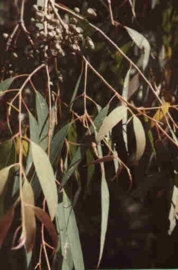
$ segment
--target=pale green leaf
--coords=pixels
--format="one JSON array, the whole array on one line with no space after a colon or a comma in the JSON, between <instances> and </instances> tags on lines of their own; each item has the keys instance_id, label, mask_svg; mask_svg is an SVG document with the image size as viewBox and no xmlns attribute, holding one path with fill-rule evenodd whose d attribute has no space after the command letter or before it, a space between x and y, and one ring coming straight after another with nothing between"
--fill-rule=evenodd
<instances>
[{"instance_id":1,"label":"pale green leaf","mask_svg":"<svg viewBox=\"0 0 178 270\"><path fill-rule=\"evenodd\" d=\"M128 27L125 27L125 28L132 39L138 47L142 50L144 55L143 56L143 60L142 67L143 65L143 69L144 71L147 66L149 60L150 54L150 45L148 41L143 35L136 31Z\"/></svg>"},{"instance_id":2,"label":"pale green leaf","mask_svg":"<svg viewBox=\"0 0 178 270\"><path fill-rule=\"evenodd\" d=\"M98 132L97 136L96 137L96 141L99 142L104 138L106 134L111 131L113 127L119 123L125 116L127 112L127 107L123 106L118 106L120 107L115 108L104 120L102 125Z\"/></svg>"},{"instance_id":3,"label":"pale green leaf","mask_svg":"<svg viewBox=\"0 0 178 270\"><path fill-rule=\"evenodd\" d=\"M73 268L73 261L72 257L71 248L69 244L69 239L67 231L67 225L66 223L64 209L63 202L61 203L59 203L57 208L56 221L58 230L58 234L60 234L61 248L61 250L63 258L62 266L62 270L72 270Z\"/></svg>"},{"instance_id":4,"label":"pale green leaf","mask_svg":"<svg viewBox=\"0 0 178 270\"><path fill-rule=\"evenodd\" d=\"M50 159L52 164L54 164L57 160L60 155L63 145L65 139L67 135L69 127L70 127L70 124L67 124L63 127L56 133L51 142L50 153Z\"/></svg>"},{"instance_id":5,"label":"pale green leaf","mask_svg":"<svg viewBox=\"0 0 178 270\"><path fill-rule=\"evenodd\" d=\"M51 218L53 221L54 216L55 216L58 198L57 190L56 186L54 173L48 157L47 155L42 148L38 145L32 142L31 141L31 146L32 156L36 172L42 189L46 200Z\"/></svg>"},{"instance_id":6,"label":"pale green leaf","mask_svg":"<svg viewBox=\"0 0 178 270\"><path fill-rule=\"evenodd\" d=\"M45 150L47 149L48 141L48 137L49 121L48 117L49 113L49 109L45 99L43 97L39 92L36 92L36 108L38 120L39 132L40 139L40 143L41 147Z\"/></svg>"},{"instance_id":7,"label":"pale green leaf","mask_svg":"<svg viewBox=\"0 0 178 270\"><path fill-rule=\"evenodd\" d=\"M63 203L65 218L67 226L67 233L69 241L69 246L71 250L72 257L75 269L79 270L83 270L85 269L84 264L82 251L79 236L79 234L75 217L74 211L73 211L71 203L65 192L63 192Z\"/></svg>"},{"instance_id":8,"label":"pale green leaf","mask_svg":"<svg viewBox=\"0 0 178 270\"><path fill-rule=\"evenodd\" d=\"M128 115L127 110L122 120L122 129L124 144L125 142L126 151L128 151L128 143L127 128L127 121ZM131 69L130 67L127 73L125 78L123 87L122 96L126 102L127 100L128 102L128 89L129 85L130 73Z\"/></svg>"},{"instance_id":9,"label":"pale green leaf","mask_svg":"<svg viewBox=\"0 0 178 270\"><path fill-rule=\"evenodd\" d=\"M9 78L5 80L0 83L0 96L2 91L3 92L9 89L10 85L11 85L15 78Z\"/></svg>"},{"instance_id":10,"label":"pale green leaf","mask_svg":"<svg viewBox=\"0 0 178 270\"><path fill-rule=\"evenodd\" d=\"M98 263L97 267L99 267L100 262L102 258L104 248L106 233L108 224L109 206L109 192L105 174L105 170L104 165L103 163L100 164L101 168L101 206L101 225L100 244L100 250ZM98 150L98 153L101 158L103 157L102 150L101 146L99 145L97 146Z\"/></svg>"}]
</instances>

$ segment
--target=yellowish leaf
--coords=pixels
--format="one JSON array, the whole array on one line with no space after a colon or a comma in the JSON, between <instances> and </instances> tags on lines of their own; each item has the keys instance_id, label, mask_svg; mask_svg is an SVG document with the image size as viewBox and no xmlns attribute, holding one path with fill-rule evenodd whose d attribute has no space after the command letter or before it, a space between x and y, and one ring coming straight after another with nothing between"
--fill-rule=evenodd
<instances>
[{"instance_id":1,"label":"yellowish leaf","mask_svg":"<svg viewBox=\"0 0 178 270\"><path fill-rule=\"evenodd\" d=\"M158 109L153 117L153 119L157 121L161 121L165 116L168 112L169 111L170 103L168 102L164 102L166 103L163 103L161 107ZM151 128L155 126L156 122L155 124L155 121L151 121L151 125L150 123Z\"/></svg>"}]
</instances>

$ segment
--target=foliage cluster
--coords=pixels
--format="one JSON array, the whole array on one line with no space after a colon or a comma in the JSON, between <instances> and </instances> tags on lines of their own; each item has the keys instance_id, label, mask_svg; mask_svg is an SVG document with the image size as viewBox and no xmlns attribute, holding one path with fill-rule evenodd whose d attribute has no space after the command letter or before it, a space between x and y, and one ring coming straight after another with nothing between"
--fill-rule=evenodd
<instances>
[{"instance_id":1,"label":"foliage cluster","mask_svg":"<svg viewBox=\"0 0 178 270\"><path fill-rule=\"evenodd\" d=\"M7 23L5 17L1 22L1 41L0 105L0 256L6 255L6 269L85 269L84 263L87 267L99 267L101 263L110 222L116 222L115 217L124 210L117 211L118 199L131 196L147 206L152 215L153 231L160 238L167 233L171 234L175 227L177 210L177 167L178 163L177 152L178 143L177 134L178 125L177 118L177 85L175 56L178 39L175 34L177 29L178 16L175 1L129 1L73 1L72 5L69 1L39 0L33 2L22 0L20 4L13 4L14 17ZM122 202L122 207L134 214L140 206L129 199L127 205ZM87 259L88 254L85 245L89 245L96 253L93 258ZM151 261L146 267L160 266L159 254L155 261ZM155 30L150 20L152 16L159 21ZM145 219L144 224L149 222L144 211L139 210ZM136 263L129 266L143 267L140 262ZM18 263L18 256L23 259L23 263ZM161 209L165 213L158 217ZM169 217L170 226L166 225Z\"/></svg>"}]
</instances>

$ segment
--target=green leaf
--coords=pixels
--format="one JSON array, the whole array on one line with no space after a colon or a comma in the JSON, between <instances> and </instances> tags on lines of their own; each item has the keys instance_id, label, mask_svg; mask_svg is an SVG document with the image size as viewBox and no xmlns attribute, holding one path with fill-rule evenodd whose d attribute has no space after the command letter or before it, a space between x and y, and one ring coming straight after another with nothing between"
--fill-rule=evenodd
<instances>
[{"instance_id":1,"label":"green leaf","mask_svg":"<svg viewBox=\"0 0 178 270\"><path fill-rule=\"evenodd\" d=\"M0 144L0 169L1 169L11 164L15 163L15 156L16 158L15 152L15 148L13 143L12 140L8 140L4 141L4 142Z\"/></svg>"},{"instance_id":2,"label":"green leaf","mask_svg":"<svg viewBox=\"0 0 178 270\"><path fill-rule=\"evenodd\" d=\"M97 130L100 128L103 122L103 121L107 115L109 110L109 105L107 105L101 110L100 110L94 121L94 124ZM93 127L91 128L91 132L94 132Z\"/></svg>"},{"instance_id":3,"label":"green leaf","mask_svg":"<svg viewBox=\"0 0 178 270\"><path fill-rule=\"evenodd\" d=\"M75 171L80 163L84 155L85 151L84 150L84 146L82 150L82 147L78 147L78 148L74 157L70 165L68 170L67 171L64 175L61 181L62 185L64 186L67 182L68 180Z\"/></svg>"},{"instance_id":4,"label":"green leaf","mask_svg":"<svg viewBox=\"0 0 178 270\"><path fill-rule=\"evenodd\" d=\"M64 209L63 202L61 203L59 203L57 208L56 221L58 230L58 234L60 235L62 254L63 257L62 270L72 270L73 268L73 262L71 250L69 243L69 240L67 232L67 225L66 223Z\"/></svg>"},{"instance_id":5,"label":"green leaf","mask_svg":"<svg viewBox=\"0 0 178 270\"><path fill-rule=\"evenodd\" d=\"M141 122L137 116L135 114L133 117L133 127L135 135L136 143L136 153L135 160L137 161L141 158L143 154L145 149L146 143L145 130L144 132L143 126Z\"/></svg>"},{"instance_id":6,"label":"green leaf","mask_svg":"<svg viewBox=\"0 0 178 270\"><path fill-rule=\"evenodd\" d=\"M54 216L55 216L58 198L57 190L56 186L54 173L48 157L47 155L42 148L38 145L32 142L31 141L31 146L32 156L36 172L47 203L50 215L52 220L53 220Z\"/></svg>"},{"instance_id":7,"label":"green leaf","mask_svg":"<svg viewBox=\"0 0 178 270\"><path fill-rule=\"evenodd\" d=\"M148 41L143 35L132 29L128 27L125 27L125 28L132 39L135 43L143 52L144 53L143 57L143 61L142 66L143 64L143 69L144 71L147 66L149 60L150 54L150 45Z\"/></svg>"},{"instance_id":8,"label":"green leaf","mask_svg":"<svg viewBox=\"0 0 178 270\"><path fill-rule=\"evenodd\" d=\"M10 85L11 85L15 78L9 78L5 80L0 83L0 95L1 93L2 92L3 92L9 89Z\"/></svg>"},{"instance_id":9,"label":"green leaf","mask_svg":"<svg viewBox=\"0 0 178 270\"><path fill-rule=\"evenodd\" d=\"M75 154L74 158L73 158L68 170L67 171L64 175L61 181L62 185L64 185L66 184L68 180L75 171L78 166L80 163L84 155L86 150L85 147L78 147L78 148ZM107 114L109 107L107 106L103 108L96 117L94 121L94 125L96 128L97 129L100 127L103 120ZM90 127L91 134L93 131L94 133L94 128L92 124ZM86 132L86 136L88 133L89 132Z\"/></svg>"},{"instance_id":10,"label":"green leaf","mask_svg":"<svg viewBox=\"0 0 178 270\"><path fill-rule=\"evenodd\" d=\"M84 264L82 251L79 236L79 234L75 217L74 212L72 208L71 203L65 192L63 192L63 205L64 209L65 219L67 226L67 233L69 240L69 244L71 251L73 261L75 269L79 270L83 270L85 269Z\"/></svg>"},{"instance_id":11,"label":"green leaf","mask_svg":"<svg viewBox=\"0 0 178 270\"><path fill-rule=\"evenodd\" d=\"M109 207L109 192L105 174L104 164L102 163L100 164L101 168L101 225L100 244L100 251L98 263L97 267L99 267L100 262L102 258L104 247L105 240L107 228L108 223ZM101 146L99 145L97 146L99 155L101 158L103 157L102 150Z\"/></svg>"},{"instance_id":12,"label":"green leaf","mask_svg":"<svg viewBox=\"0 0 178 270\"><path fill-rule=\"evenodd\" d=\"M127 128L127 121L128 115L127 110L122 120L122 128L123 138L127 152L128 152L128 143ZM125 78L123 87L122 96L127 102L128 100L128 89L129 85L130 73L131 69L130 67L127 73Z\"/></svg>"},{"instance_id":13,"label":"green leaf","mask_svg":"<svg viewBox=\"0 0 178 270\"><path fill-rule=\"evenodd\" d=\"M36 92L36 109L38 120L39 132L40 140L40 144L43 149L46 150L48 145L48 135L49 121L48 119L49 109L45 99L43 97L39 92Z\"/></svg>"},{"instance_id":14,"label":"green leaf","mask_svg":"<svg viewBox=\"0 0 178 270\"><path fill-rule=\"evenodd\" d=\"M70 124L67 124L63 127L56 133L51 142L50 153L50 159L52 164L55 164L53 163L57 162L57 160L60 155L63 145L65 139L67 135L69 127L70 127Z\"/></svg>"},{"instance_id":15,"label":"green leaf","mask_svg":"<svg viewBox=\"0 0 178 270\"><path fill-rule=\"evenodd\" d=\"M29 116L30 132L30 140L36 143L39 143L39 127L37 122L35 118L29 110L28 114Z\"/></svg>"},{"instance_id":16,"label":"green leaf","mask_svg":"<svg viewBox=\"0 0 178 270\"><path fill-rule=\"evenodd\" d=\"M82 69L78 79L74 90L73 93L70 103L70 112L72 109L73 103L77 94L79 88L79 84L80 85L83 73L83 67Z\"/></svg>"},{"instance_id":17,"label":"green leaf","mask_svg":"<svg viewBox=\"0 0 178 270\"><path fill-rule=\"evenodd\" d=\"M119 123L125 116L127 112L127 107L123 106L120 106L115 109L105 118L101 127L98 132L97 136L96 137L96 141L99 142L104 138L107 133L111 131L113 127Z\"/></svg>"},{"instance_id":18,"label":"green leaf","mask_svg":"<svg viewBox=\"0 0 178 270\"><path fill-rule=\"evenodd\" d=\"M36 120L33 115L32 115L30 111L28 111L29 118L30 132L30 140L38 144L39 142L39 131L38 124ZM28 173L31 167L32 163L32 158L31 149L31 145L30 148L28 155L26 166L26 174Z\"/></svg>"}]
</instances>

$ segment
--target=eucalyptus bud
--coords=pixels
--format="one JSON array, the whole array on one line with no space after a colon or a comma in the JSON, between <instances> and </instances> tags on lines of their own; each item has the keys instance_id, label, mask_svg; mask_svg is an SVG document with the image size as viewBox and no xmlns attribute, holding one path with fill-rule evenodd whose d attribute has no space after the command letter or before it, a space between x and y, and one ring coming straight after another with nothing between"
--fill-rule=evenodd
<instances>
[{"instance_id":1,"label":"eucalyptus bud","mask_svg":"<svg viewBox=\"0 0 178 270\"><path fill-rule=\"evenodd\" d=\"M88 17L97 17L97 15L94 9L90 8L88 8L86 13Z\"/></svg>"},{"instance_id":2,"label":"eucalyptus bud","mask_svg":"<svg viewBox=\"0 0 178 270\"><path fill-rule=\"evenodd\" d=\"M38 11L39 10L37 5L33 5L32 8L33 11Z\"/></svg>"},{"instance_id":3,"label":"eucalyptus bud","mask_svg":"<svg viewBox=\"0 0 178 270\"><path fill-rule=\"evenodd\" d=\"M70 23L73 24L77 24L78 22L77 18L72 17L70 20Z\"/></svg>"},{"instance_id":4,"label":"eucalyptus bud","mask_svg":"<svg viewBox=\"0 0 178 270\"><path fill-rule=\"evenodd\" d=\"M13 52L12 55L14 58L18 58L18 57L17 53Z\"/></svg>"},{"instance_id":5,"label":"eucalyptus bud","mask_svg":"<svg viewBox=\"0 0 178 270\"><path fill-rule=\"evenodd\" d=\"M7 33L3 33L3 37L5 40L8 39L9 35Z\"/></svg>"},{"instance_id":6,"label":"eucalyptus bud","mask_svg":"<svg viewBox=\"0 0 178 270\"><path fill-rule=\"evenodd\" d=\"M75 32L79 34L83 33L83 29L80 27L76 27L75 30Z\"/></svg>"},{"instance_id":7,"label":"eucalyptus bud","mask_svg":"<svg viewBox=\"0 0 178 270\"><path fill-rule=\"evenodd\" d=\"M75 7L74 10L78 15L80 13L80 9L77 7Z\"/></svg>"},{"instance_id":8,"label":"eucalyptus bud","mask_svg":"<svg viewBox=\"0 0 178 270\"><path fill-rule=\"evenodd\" d=\"M91 38L90 37L86 37L85 42L86 40L86 44L90 49L94 50L95 48L95 46Z\"/></svg>"}]
</instances>

